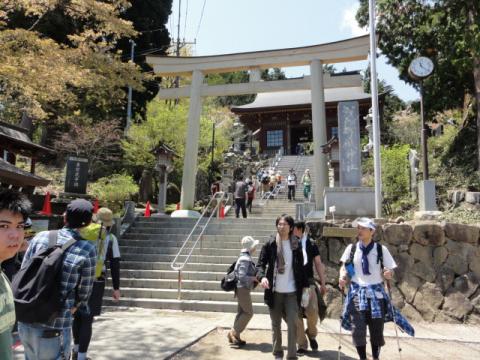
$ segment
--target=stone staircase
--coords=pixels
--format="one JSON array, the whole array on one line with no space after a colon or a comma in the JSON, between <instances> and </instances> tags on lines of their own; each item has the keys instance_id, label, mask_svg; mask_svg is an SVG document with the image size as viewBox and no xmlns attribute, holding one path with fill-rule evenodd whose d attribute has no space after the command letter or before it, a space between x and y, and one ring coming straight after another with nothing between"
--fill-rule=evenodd
<instances>
[{"instance_id":1,"label":"stone staircase","mask_svg":"<svg viewBox=\"0 0 480 360\"><path fill-rule=\"evenodd\" d=\"M109 283L106 289L104 303L108 306L116 306L182 310L236 312L237 304L232 293L224 292L220 287L220 281L228 268L239 256L241 238L246 235L252 235L262 243L275 231L274 220L268 219L212 219L206 230L201 242L194 251L192 256L182 272L182 293L181 300L177 299L178 272L171 269L170 265L195 223L195 219L161 218L142 218L138 219L132 227L120 240L120 249L122 254L121 269L121 289L122 297L119 303L114 303L110 297L111 289ZM252 292L255 313L268 313L263 303L263 290L259 287Z\"/></svg>"},{"instance_id":2,"label":"stone staircase","mask_svg":"<svg viewBox=\"0 0 480 360\"><path fill-rule=\"evenodd\" d=\"M256 255L258 256L261 246L275 231L275 219L281 214L286 213L295 217L295 202L288 202L286 188L276 199L268 201L266 207L260 207L255 199L253 213L246 219L235 219L233 208L224 219L212 219L189 261L182 272L182 286L181 299L178 299L178 271L172 270L171 263L197 220L194 219L162 217L138 218L132 226L119 241L122 256L121 267L121 289L122 297L119 303L113 303L111 296L111 283L107 284L104 302L106 306L138 307L160 309L227 312L236 312L237 304L232 293L224 292L220 287L220 282L229 266L237 259L241 248L240 241L243 236L250 235L259 240L260 244ZM299 181L305 169L312 166L312 157L285 156L280 162L278 167L284 178L291 167L295 167ZM259 286L252 293L254 313L268 313L268 309L263 303L263 289ZM299 183L297 201L303 201L303 186ZM180 260L185 259L183 255Z\"/></svg>"}]
</instances>

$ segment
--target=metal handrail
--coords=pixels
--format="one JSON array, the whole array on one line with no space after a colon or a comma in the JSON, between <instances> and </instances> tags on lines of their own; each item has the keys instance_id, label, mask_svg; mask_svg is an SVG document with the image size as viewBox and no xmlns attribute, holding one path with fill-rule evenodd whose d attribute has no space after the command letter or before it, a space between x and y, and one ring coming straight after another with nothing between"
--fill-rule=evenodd
<instances>
[{"instance_id":1,"label":"metal handrail","mask_svg":"<svg viewBox=\"0 0 480 360\"><path fill-rule=\"evenodd\" d=\"M178 271L178 299L181 299L181 283L182 281L181 272L189 260L198 242L202 237L210 221L213 216L219 210L220 203L221 205L224 200L226 196L228 201L228 194L224 192L216 192L211 198L201 215L193 227L174 259L170 265L173 270ZM191 247L190 250L183 263L177 263L178 259L194 234L195 230L201 226L201 231L197 236L196 240ZM214 199L217 200L217 204L216 204L207 220L204 224L200 224Z\"/></svg>"}]
</instances>

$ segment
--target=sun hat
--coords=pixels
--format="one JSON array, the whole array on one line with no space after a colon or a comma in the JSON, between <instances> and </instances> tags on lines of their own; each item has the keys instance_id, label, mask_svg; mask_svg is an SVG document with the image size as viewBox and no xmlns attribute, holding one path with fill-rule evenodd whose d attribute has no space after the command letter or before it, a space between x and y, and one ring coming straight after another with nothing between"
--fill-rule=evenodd
<instances>
[{"instance_id":1,"label":"sun hat","mask_svg":"<svg viewBox=\"0 0 480 360\"><path fill-rule=\"evenodd\" d=\"M109 208L103 207L98 210L98 211L96 215L96 220L97 222L101 222L104 226L108 227L114 224L113 215L112 211Z\"/></svg>"},{"instance_id":2,"label":"sun hat","mask_svg":"<svg viewBox=\"0 0 480 360\"><path fill-rule=\"evenodd\" d=\"M352 226L355 227L362 226L360 227L368 228L372 230L376 230L376 226L372 219L371 219L367 217L360 217L362 218L358 218L352 222Z\"/></svg>"},{"instance_id":3,"label":"sun hat","mask_svg":"<svg viewBox=\"0 0 480 360\"><path fill-rule=\"evenodd\" d=\"M249 236L246 236L241 239L242 250L240 251L245 252L249 252L255 248L259 243L259 240L255 240L253 237Z\"/></svg>"}]
</instances>

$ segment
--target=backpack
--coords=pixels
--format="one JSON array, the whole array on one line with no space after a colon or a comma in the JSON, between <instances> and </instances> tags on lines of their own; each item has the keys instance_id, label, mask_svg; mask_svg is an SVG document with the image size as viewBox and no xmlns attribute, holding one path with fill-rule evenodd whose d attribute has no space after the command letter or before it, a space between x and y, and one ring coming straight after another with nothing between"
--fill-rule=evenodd
<instances>
[{"instance_id":1,"label":"backpack","mask_svg":"<svg viewBox=\"0 0 480 360\"><path fill-rule=\"evenodd\" d=\"M238 281L238 277L236 273L236 268L237 260L230 265L224 278L222 278L221 283L221 287L224 291L228 292L233 291L236 289Z\"/></svg>"},{"instance_id":2,"label":"backpack","mask_svg":"<svg viewBox=\"0 0 480 360\"><path fill-rule=\"evenodd\" d=\"M64 252L77 241L74 238L68 241L63 245L57 245L58 231L50 231L48 235L49 244L47 249L43 249L31 257L24 267L22 267L13 280L12 287L14 297L16 317L18 321L26 323L45 323L56 317L63 307L64 301L61 295L61 280L64 257Z\"/></svg>"},{"instance_id":3,"label":"backpack","mask_svg":"<svg viewBox=\"0 0 480 360\"><path fill-rule=\"evenodd\" d=\"M381 264L380 265L383 272L384 267L383 260L383 250L382 245L378 242L376 243L377 251L377 264ZM351 245L353 246L352 247L350 253L349 260L345 263L348 264L353 264L354 256L357 248L356 243Z\"/></svg>"}]
</instances>

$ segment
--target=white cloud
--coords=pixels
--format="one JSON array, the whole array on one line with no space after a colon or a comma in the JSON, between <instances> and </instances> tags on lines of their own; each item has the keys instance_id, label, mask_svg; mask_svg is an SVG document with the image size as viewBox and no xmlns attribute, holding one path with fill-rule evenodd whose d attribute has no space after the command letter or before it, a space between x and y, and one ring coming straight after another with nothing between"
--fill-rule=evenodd
<instances>
[{"instance_id":1,"label":"white cloud","mask_svg":"<svg viewBox=\"0 0 480 360\"><path fill-rule=\"evenodd\" d=\"M355 2L352 6L344 10L340 27L341 30L349 30L352 36L359 36L363 35L368 34L367 28L360 28L357 21L355 17L359 7L359 3Z\"/></svg>"}]
</instances>

